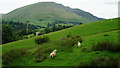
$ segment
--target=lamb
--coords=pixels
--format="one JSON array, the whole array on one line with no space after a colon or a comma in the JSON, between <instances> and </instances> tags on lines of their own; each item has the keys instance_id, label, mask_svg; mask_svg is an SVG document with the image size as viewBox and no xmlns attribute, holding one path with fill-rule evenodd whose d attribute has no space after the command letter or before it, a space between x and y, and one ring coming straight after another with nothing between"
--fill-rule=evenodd
<instances>
[{"instance_id":1,"label":"lamb","mask_svg":"<svg viewBox=\"0 0 120 68\"><path fill-rule=\"evenodd\" d=\"M81 44L78 40L78 48L79 46L80 48Z\"/></svg>"},{"instance_id":2,"label":"lamb","mask_svg":"<svg viewBox=\"0 0 120 68\"><path fill-rule=\"evenodd\" d=\"M52 59L55 55L56 57L56 54L57 50L54 50L51 54L50 52L50 56Z\"/></svg>"}]
</instances>

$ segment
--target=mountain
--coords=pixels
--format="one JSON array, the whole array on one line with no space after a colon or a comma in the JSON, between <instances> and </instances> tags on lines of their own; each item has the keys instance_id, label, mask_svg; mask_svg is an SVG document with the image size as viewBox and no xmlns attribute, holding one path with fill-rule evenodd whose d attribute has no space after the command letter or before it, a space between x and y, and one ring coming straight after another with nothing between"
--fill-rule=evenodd
<instances>
[{"instance_id":1,"label":"mountain","mask_svg":"<svg viewBox=\"0 0 120 68\"><path fill-rule=\"evenodd\" d=\"M0 28L2 23L2 18L3 14L1 12L0 15Z\"/></svg>"},{"instance_id":2,"label":"mountain","mask_svg":"<svg viewBox=\"0 0 120 68\"><path fill-rule=\"evenodd\" d=\"M82 23L80 22L85 23L95 21L101 20L101 19L89 13L79 9L73 9L69 7L66 7L61 4L59 4L52 2L41 2L37 3L29 5L16 9L9 13L4 15L3 18L3 19L17 21L26 23L24 22L29 21L30 21L31 24L38 25L46 26L49 23L62 21L67 22L78 22Z\"/></svg>"},{"instance_id":3,"label":"mountain","mask_svg":"<svg viewBox=\"0 0 120 68\"><path fill-rule=\"evenodd\" d=\"M3 17L1 16L5 14L0 13L0 14L0 19Z\"/></svg>"}]
</instances>

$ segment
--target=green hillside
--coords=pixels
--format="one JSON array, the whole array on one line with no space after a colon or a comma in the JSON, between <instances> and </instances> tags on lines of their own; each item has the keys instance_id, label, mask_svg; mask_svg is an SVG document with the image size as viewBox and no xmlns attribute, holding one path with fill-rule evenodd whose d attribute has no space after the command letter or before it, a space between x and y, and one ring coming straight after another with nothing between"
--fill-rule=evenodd
<instances>
[{"instance_id":1,"label":"green hillside","mask_svg":"<svg viewBox=\"0 0 120 68\"><path fill-rule=\"evenodd\" d=\"M13 11L4 15L3 18L4 19L8 20L12 20L26 23L26 21L30 21L30 23L36 25L45 26L49 23L62 21L67 22L78 22L82 23L81 22L83 23L95 21L102 20L96 17L91 14L81 10L74 11L75 9L70 8L63 6L63 5L52 2L39 2L41 3L37 3L29 5L16 9Z\"/></svg>"},{"instance_id":2,"label":"green hillside","mask_svg":"<svg viewBox=\"0 0 120 68\"><path fill-rule=\"evenodd\" d=\"M54 32L47 34L46 35L50 37L50 41L46 43L42 44L39 45L34 42L35 37L29 39L21 40L14 42L2 45L3 49L2 53L5 54L11 50L16 49L26 48L28 53L24 56L20 58L13 60L13 62L9 62L11 63L8 65L17 66L70 66L83 65L80 63L85 62L89 62L90 60L100 56L108 56L118 58L120 61L119 56L120 58L120 52L116 52L102 51L92 51L91 48L93 45L100 41L104 41L107 40L115 42L118 42L118 18L114 19L111 19L99 21L95 22L87 23L70 28ZM62 50L64 49L68 49L63 45L62 47L57 44L58 40L65 37L70 34L73 36L80 36L84 39L83 40L82 44L80 48L77 48L77 42L70 50L72 49L73 50L69 52ZM47 57L54 49L57 49L57 56L53 59L48 58L46 59L42 62L35 62L35 58L34 53L38 48L48 50L50 50L46 52ZM83 52L82 50L85 46L87 48L86 50L88 51ZM108 36L104 36L105 34L110 35Z\"/></svg>"}]
</instances>

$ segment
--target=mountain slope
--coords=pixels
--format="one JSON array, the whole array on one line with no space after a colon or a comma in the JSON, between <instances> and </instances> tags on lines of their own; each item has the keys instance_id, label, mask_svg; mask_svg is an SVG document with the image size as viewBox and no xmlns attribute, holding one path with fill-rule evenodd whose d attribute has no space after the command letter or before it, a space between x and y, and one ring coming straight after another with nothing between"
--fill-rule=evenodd
<instances>
[{"instance_id":1,"label":"mountain slope","mask_svg":"<svg viewBox=\"0 0 120 68\"><path fill-rule=\"evenodd\" d=\"M91 22L100 20L104 20L104 18L99 18L95 16L88 12L86 12L80 9L71 9L70 7L66 7L67 11L72 12L86 19L87 21L85 22Z\"/></svg>"},{"instance_id":2,"label":"mountain slope","mask_svg":"<svg viewBox=\"0 0 120 68\"><path fill-rule=\"evenodd\" d=\"M51 39L52 40L56 40L62 37L64 37L70 33L72 33L72 35L76 35L85 36L99 33L112 31L117 30L118 30L118 19L120 18L115 18L117 19L111 19L99 21L88 23L87 23L80 25L70 28L54 32L48 33L47 36L48 34ZM26 39L27 40L22 40L6 44L3 45L3 54L8 51L15 48L15 49L18 48L30 47L35 45L34 40L35 36L34 38ZM30 42L27 42L28 41ZM21 43L23 44L20 44Z\"/></svg>"},{"instance_id":3,"label":"mountain slope","mask_svg":"<svg viewBox=\"0 0 120 68\"><path fill-rule=\"evenodd\" d=\"M120 57L120 53L115 53L103 51L91 51L91 46L100 41L109 40L115 42L119 41L118 40L118 18L116 19L112 19L100 21L89 23L87 23L70 28L63 30L58 31L47 34L50 38L50 42L49 42L42 44L38 45L34 43L34 41L35 37L29 39L23 40L18 41L2 45L3 49L2 48L3 52L4 55L7 51L8 52L13 49L28 48L28 54L22 57L17 60L10 61L10 65L13 66L74 66L78 65L82 62L89 62L90 60L100 56L106 56L104 55L111 56L115 56L113 57L118 58ZM58 44L57 46L54 42L63 37L67 37L66 36L71 33L71 35L76 36L78 35L82 37L85 40L83 40L81 48L77 48L77 44L74 44L76 45L72 47L73 51L71 52L65 52L60 51L60 48ZM58 50L57 55L54 59L50 59L50 58L45 59L45 61L41 62L35 62L34 55L35 50L40 47L43 48L48 48L49 51L47 51L47 56L49 56L49 53L53 51L52 50L56 49ZM87 51L89 52L84 52L80 51L85 47L87 47ZM110 36L105 36L103 35L107 34ZM50 51L49 49L50 47L51 49Z\"/></svg>"},{"instance_id":4,"label":"mountain slope","mask_svg":"<svg viewBox=\"0 0 120 68\"><path fill-rule=\"evenodd\" d=\"M73 9L73 12L80 16L81 16L87 19L89 22L101 20L105 20L103 18L99 18L87 12L83 11L79 9Z\"/></svg>"},{"instance_id":5,"label":"mountain slope","mask_svg":"<svg viewBox=\"0 0 120 68\"><path fill-rule=\"evenodd\" d=\"M39 2L41 3L37 3L25 6L17 9L9 13L4 15L3 19L18 21L23 22L27 22L25 21L29 20L31 24L40 25L44 23L47 24L47 23L51 23L56 21L60 21L75 22L81 22L83 23L95 21L101 20L100 19L96 17L89 13L87 13L81 10L77 10L76 12L76 9L69 8L64 6L63 5L52 2Z\"/></svg>"}]
</instances>

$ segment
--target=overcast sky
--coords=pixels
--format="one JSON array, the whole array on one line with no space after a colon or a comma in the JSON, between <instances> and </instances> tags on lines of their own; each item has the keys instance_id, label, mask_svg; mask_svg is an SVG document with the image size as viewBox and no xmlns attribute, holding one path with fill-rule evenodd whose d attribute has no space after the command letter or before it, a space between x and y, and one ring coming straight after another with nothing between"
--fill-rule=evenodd
<instances>
[{"instance_id":1,"label":"overcast sky","mask_svg":"<svg viewBox=\"0 0 120 68\"><path fill-rule=\"evenodd\" d=\"M23 6L39 2L50 2L50 1L63 4L64 6L68 6L72 8L78 8L83 10L89 12L98 17L107 18L107 19L109 18L113 18L118 17L118 3L120 0L0 0L0 8L1 12L0 13L6 13L10 12L15 9L20 7L24 7Z\"/></svg>"}]
</instances>

